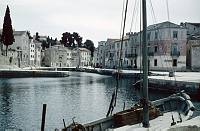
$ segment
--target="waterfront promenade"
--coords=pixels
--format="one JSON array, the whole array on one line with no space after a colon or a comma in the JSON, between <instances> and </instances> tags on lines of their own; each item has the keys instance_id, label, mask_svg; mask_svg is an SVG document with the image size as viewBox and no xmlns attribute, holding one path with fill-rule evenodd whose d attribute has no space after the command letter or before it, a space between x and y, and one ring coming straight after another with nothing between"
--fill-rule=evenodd
<instances>
[{"instance_id":1,"label":"waterfront promenade","mask_svg":"<svg viewBox=\"0 0 200 131\"><path fill-rule=\"evenodd\" d=\"M175 72L174 71L175 75L174 77L169 77L169 72L163 71L150 71L151 73L152 74L148 77L153 79L168 80L182 81L187 82L195 82L200 83L200 72ZM86 72L90 72L91 69L91 72L97 72L101 74L102 73L104 75L103 71L104 72L106 73L104 74L109 74L110 71L112 74L118 70L114 69L106 69L94 68L96 69L92 68L83 68ZM138 70L120 70L120 73L125 77L127 76L128 77L137 75L141 73L143 73Z\"/></svg>"},{"instance_id":2,"label":"waterfront promenade","mask_svg":"<svg viewBox=\"0 0 200 131\"><path fill-rule=\"evenodd\" d=\"M200 83L200 72L174 72L175 76L173 77L169 77L169 72L163 71L150 71L151 73L152 74L148 77L152 79L167 80L173 80L177 81L192 82ZM79 71L83 72L96 73L104 75L113 75L118 71L115 69L104 69L100 68L84 67L80 68L72 67L62 67L64 68L59 67L55 68L56 67L37 67L39 68L34 68L34 70L56 70L63 71L61 70L68 71ZM120 70L120 74L124 77L127 78L139 76L142 72L139 70ZM28 69L32 69L30 68L25 68Z\"/></svg>"},{"instance_id":3,"label":"waterfront promenade","mask_svg":"<svg viewBox=\"0 0 200 131\"><path fill-rule=\"evenodd\" d=\"M69 72L67 71L59 71L43 70L37 70L27 69L23 69L13 66L5 65L1 65L0 68L0 78L18 78L35 77L65 77L69 76Z\"/></svg>"}]
</instances>

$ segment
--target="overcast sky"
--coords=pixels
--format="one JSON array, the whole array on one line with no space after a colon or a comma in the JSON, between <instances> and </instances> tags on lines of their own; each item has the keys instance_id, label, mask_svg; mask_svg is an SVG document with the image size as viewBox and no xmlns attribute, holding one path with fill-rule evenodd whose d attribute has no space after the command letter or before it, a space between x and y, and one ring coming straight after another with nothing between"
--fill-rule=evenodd
<instances>
[{"instance_id":1,"label":"overcast sky","mask_svg":"<svg viewBox=\"0 0 200 131\"><path fill-rule=\"evenodd\" d=\"M9 5L11 13L12 25L15 30L29 30L33 36L37 31L41 35L48 35L53 37L53 38L57 37L59 40L61 37L63 32L78 32L84 39L90 39L94 42L97 47L97 41L104 41L108 38L119 38L120 31L121 19L123 0L53 0L0 0L0 28L4 27L3 26L3 20L5 13L6 5ZM180 24L180 22L196 22L200 23L200 16L199 12L200 0L168 0L169 6L169 16L171 21L177 24ZM159 23L168 20L167 11L166 0L151 0L155 14L156 19L152 19L150 4L150 0L147 0L148 6L147 4L148 18L148 24ZM129 0L128 17L127 15L126 33L130 30L131 25L132 13L134 8L135 0ZM133 32L138 31L139 27L139 15L135 15L132 29ZM135 14L139 14L136 10Z\"/></svg>"}]
</instances>

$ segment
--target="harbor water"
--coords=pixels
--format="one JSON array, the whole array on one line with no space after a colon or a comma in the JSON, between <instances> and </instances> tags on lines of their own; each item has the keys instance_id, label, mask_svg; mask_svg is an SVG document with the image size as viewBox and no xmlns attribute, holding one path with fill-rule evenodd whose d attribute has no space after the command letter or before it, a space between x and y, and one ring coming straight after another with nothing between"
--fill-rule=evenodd
<instances>
[{"instance_id":1,"label":"harbor water","mask_svg":"<svg viewBox=\"0 0 200 131\"><path fill-rule=\"evenodd\" d=\"M72 124L72 117L75 121L83 124L89 122L105 117L107 112L112 95L116 85L116 81L113 77L109 76L102 75L89 73L79 72L71 72L69 77L59 78L22 78L4 79L0 79L0 130L5 129L20 129L30 131L40 130L42 115L42 105L47 104L46 120L45 127L46 130L53 130L56 128L60 129L64 127L63 122L64 118L66 125ZM120 81L118 93L117 105L114 112L122 110L125 102L126 109L135 104L140 98L139 92L134 90L132 86L135 80L133 79L124 79ZM149 96L151 100L153 100L167 96L169 94L154 94L150 93ZM195 105L200 109L200 103L195 101Z\"/></svg>"}]
</instances>

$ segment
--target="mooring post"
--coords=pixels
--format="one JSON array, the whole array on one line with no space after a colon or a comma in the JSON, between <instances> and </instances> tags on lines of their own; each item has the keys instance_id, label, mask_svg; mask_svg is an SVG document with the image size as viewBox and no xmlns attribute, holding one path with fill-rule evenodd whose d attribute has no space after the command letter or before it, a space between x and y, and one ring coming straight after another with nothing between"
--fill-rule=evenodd
<instances>
[{"instance_id":1,"label":"mooring post","mask_svg":"<svg viewBox=\"0 0 200 131\"><path fill-rule=\"evenodd\" d=\"M47 104L43 104L42 117L41 130L42 131L44 131L45 126L45 122L46 110Z\"/></svg>"},{"instance_id":2,"label":"mooring post","mask_svg":"<svg viewBox=\"0 0 200 131\"><path fill-rule=\"evenodd\" d=\"M125 103L124 101L123 110L124 111L126 106Z\"/></svg>"},{"instance_id":3,"label":"mooring post","mask_svg":"<svg viewBox=\"0 0 200 131\"><path fill-rule=\"evenodd\" d=\"M65 122L63 118L64 129L65 128L66 128Z\"/></svg>"}]
</instances>

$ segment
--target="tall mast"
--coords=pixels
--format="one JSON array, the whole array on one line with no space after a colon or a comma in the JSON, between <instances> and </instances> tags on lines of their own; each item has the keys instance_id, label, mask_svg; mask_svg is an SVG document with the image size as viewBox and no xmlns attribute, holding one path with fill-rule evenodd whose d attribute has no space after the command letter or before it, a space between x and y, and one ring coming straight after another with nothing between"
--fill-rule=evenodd
<instances>
[{"instance_id":1,"label":"tall mast","mask_svg":"<svg viewBox=\"0 0 200 131\"><path fill-rule=\"evenodd\" d=\"M147 52L148 54L147 43L147 23L146 6L146 0L142 0L142 6L143 22L143 35L142 33L143 37L142 36L143 40L143 44L142 44L143 49L142 53L143 51L143 99L142 97L143 105L143 127L148 128L149 126L149 115L148 98L148 57Z\"/></svg>"}]
</instances>

